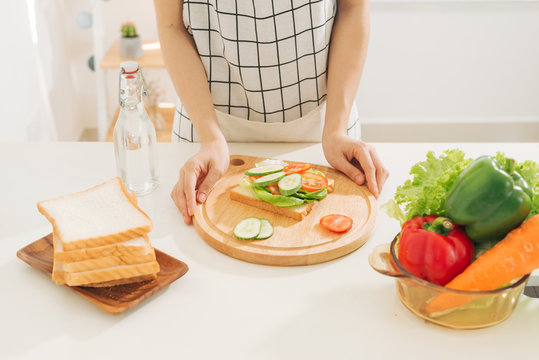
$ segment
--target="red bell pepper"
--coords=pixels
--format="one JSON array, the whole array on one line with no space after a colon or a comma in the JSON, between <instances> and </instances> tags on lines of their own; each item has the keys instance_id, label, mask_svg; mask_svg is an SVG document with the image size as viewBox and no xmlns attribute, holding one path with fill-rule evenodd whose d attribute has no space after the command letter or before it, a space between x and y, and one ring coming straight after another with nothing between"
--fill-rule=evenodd
<instances>
[{"instance_id":1,"label":"red bell pepper","mask_svg":"<svg viewBox=\"0 0 539 360\"><path fill-rule=\"evenodd\" d=\"M449 219L435 215L429 215L424 217L414 217L403 224L398 250L398 259L405 269L418 277L433 283L443 286L463 271L473 261L474 247L472 242L461 227L453 223Z\"/></svg>"}]
</instances>

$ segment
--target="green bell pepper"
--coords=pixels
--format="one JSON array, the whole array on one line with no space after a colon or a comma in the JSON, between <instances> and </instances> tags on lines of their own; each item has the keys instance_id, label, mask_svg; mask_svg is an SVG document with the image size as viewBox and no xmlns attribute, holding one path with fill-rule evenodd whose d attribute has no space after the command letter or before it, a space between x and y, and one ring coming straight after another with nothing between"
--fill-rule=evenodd
<instances>
[{"instance_id":1,"label":"green bell pepper","mask_svg":"<svg viewBox=\"0 0 539 360\"><path fill-rule=\"evenodd\" d=\"M446 204L447 215L457 224L464 225L467 235L476 243L488 241L494 242L502 239L511 230L519 225L529 214L531 206L531 192L529 186L519 173L514 170L514 161L500 165L494 158L487 156L481 156L472 162L457 178L446 199Z\"/></svg>"}]
</instances>

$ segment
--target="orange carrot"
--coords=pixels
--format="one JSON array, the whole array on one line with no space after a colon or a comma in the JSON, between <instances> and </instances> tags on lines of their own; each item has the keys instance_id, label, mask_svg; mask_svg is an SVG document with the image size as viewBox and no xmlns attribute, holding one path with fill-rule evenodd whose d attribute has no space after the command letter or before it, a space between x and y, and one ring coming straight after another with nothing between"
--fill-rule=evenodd
<instances>
[{"instance_id":1,"label":"orange carrot","mask_svg":"<svg viewBox=\"0 0 539 360\"><path fill-rule=\"evenodd\" d=\"M512 231L502 240L488 251L482 255L445 286L452 289L468 291L484 291L496 289L516 278L526 275L539 267L539 214L537 214ZM437 312L465 304L467 297L448 293L437 296L426 307L428 312Z\"/></svg>"}]
</instances>

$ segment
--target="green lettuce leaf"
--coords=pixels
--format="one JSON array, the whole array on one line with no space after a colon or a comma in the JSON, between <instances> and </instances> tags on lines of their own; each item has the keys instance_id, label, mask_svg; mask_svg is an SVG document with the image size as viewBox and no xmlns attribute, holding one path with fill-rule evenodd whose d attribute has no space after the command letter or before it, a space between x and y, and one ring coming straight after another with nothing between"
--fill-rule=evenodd
<instances>
[{"instance_id":1,"label":"green lettuce leaf","mask_svg":"<svg viewBox=\"0 0 539 360\"><path fill-rule=\"evenodd\" d=\"M397 219L401 224L410 219L416 216L423 216L432 214L445 215L445 200L455 180L466 167L471 163L473 159L465 157L464 152L459 149L445 150L441 155L437 156L431 150L427 153L426 160L414 164L411 168L410 174L412 178L405 181L405 183L397 188L393 205L390 201L382 206L390 217Z\"/></svg>"},{"instance_id":2,"label":"green lettuce leaf","mask_svg":"<svg viewBox=\"0 0 539 360\"><path fill-rule=\"evenodd\" d=\"M514 170L518 172L524 179L528 184L530 188L532 195L531 200L532 200L530 213L527 218L527 219L539 213L539 166L536 162L529 160L521 162L516 162ZM506 157L504 153L498 152L495 157L495 158L505 171L508 171L508 164L513 160Z\"/></svg>"},{"instance_id":3,"label":"green lettuce leaf","mask_svg":"<svg viewBox=\"0 0 539 360\"><path fill-rule=\"evenodd\" d=\"M539 164L530 160L525 161L517 163L515 168L529 185L532 193L532 200L530 213L527 218L529 218L539 213Z\"/></svg>"}]
</instances>

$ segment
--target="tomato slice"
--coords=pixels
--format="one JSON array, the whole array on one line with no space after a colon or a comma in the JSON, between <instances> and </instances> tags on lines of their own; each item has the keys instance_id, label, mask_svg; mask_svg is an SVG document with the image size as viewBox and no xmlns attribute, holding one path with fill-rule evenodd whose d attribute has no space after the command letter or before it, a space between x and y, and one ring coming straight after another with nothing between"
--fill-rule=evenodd
<instances>
[{"instance_id":1,"label":"tomato slice","mask_svg":"<svg viewBox=\"0 0 539 360\"><path fill-rule=\"evenodd\" d=\"M311 168L311 164L307 163L292 163L294 164L289 164L284 167L283 171L288 175L295 173L300 173L305 171Z\"/></svg>"},{"instance_id":2,"label":"tomato slice","mask_svg":"<svg viewBox=\"0 0 539 360\"><path fill-rule=\"evenodd\" d=\"M276 182L275 182L268 185L267 186L270 191L273 195L281 195L281 194L278 187L278 183Z\"/></svg>"},{"instance_id":3,"label":"tomato slice","mask_svg":"<svg viewBox=\"0 0 539 360\"><path fill-rule=\"evenodd\" d=\"M307 191L311 191L311 192L320 190L324 187L327 187L328 183L327 179L325 177L318 174L309 172L301 173L302 177L302 189L306 190Z\"/></svg>"},{"instance_id":4,"label":"tomato slice","mask_svg":"<svg viewBox=\"0 0 539 360\"><path fill-rule=\"evenodd\" d=\"M344 215L336 214L331 214L325 216L321 218L320 223L323 227L330 231L338 233L344 233L348 232L351 228L353 224L353 220L349 217Z\"/></svg>"}]
</instances>

